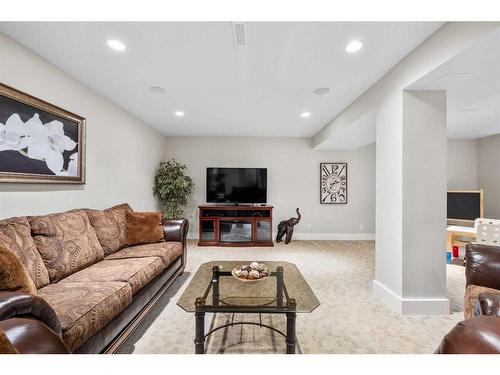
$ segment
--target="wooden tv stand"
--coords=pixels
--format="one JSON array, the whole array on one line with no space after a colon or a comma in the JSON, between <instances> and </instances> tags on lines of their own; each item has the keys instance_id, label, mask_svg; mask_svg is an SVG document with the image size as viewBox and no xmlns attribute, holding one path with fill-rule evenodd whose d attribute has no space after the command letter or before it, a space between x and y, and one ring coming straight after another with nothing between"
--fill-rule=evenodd
<instances>
[{"instance_id":1,"label":"wooden tv stand","mask_svg":"<svg viewBox=\"0 0 500 375\"><path fill-rule=\"evenodd\" d=\"M246 247L265 246L273 246L272 233L272 206L250 205L213 205L208 204L199 206L199 246L242 246Z\"/></svg>"}]
</instances>

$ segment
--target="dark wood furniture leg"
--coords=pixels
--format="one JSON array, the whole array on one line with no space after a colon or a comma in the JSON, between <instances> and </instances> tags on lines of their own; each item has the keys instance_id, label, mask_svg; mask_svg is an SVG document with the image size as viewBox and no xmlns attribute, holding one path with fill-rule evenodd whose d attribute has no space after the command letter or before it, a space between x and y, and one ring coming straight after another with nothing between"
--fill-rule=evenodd
<instances>
[{"instance_id":1,"label":"dark wood furniture leg","mask_svg":"<svg viewBox=\"0 0 500 375\"><path fill-rule=\"evenodd\" d=\"M287 324L286 335L286 354L295 354L296 346L296 313L294 312L288 312L287 314L286 312L287 321L286 326Z\"/></svg>"},{"instance_id":2,"label":"dark wood furniture leg","mask_svg":"<svg viewBox=\"0 0 500 375\"><path fill-rule=\"evenodd\" d=\"M205 313L203 312L196 312L195 315L195 354L204 354L205 352Z\"/></svg>"}]
</instances>

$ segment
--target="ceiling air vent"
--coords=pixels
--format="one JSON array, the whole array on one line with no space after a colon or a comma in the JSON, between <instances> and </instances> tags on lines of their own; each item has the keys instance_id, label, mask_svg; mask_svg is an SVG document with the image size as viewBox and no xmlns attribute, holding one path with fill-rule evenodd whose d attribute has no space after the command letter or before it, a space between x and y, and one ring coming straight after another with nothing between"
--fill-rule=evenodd
<instances>
[{"instance_id":1,"label":"ceiling air vent","mask_svg":"<svg viewBox=\"0 0 500 375\"><path fill-rule=\"evenodd\" d=\"M247 46L247 23L245 22L232 22L231 25L232 25L233 43L235 47L243 47Z\"/></svg>"}]
</instances>

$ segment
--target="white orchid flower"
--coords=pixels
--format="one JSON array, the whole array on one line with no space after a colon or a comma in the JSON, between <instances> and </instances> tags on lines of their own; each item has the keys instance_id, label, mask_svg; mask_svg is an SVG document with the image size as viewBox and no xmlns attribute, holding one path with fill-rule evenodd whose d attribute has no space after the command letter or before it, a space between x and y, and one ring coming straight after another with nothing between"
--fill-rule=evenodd
<instances>
[{"instance_id":1,"label":"white orchid flower","mask_svg":"<svg viewBox=\"0 0 500 375\"><path fill-rule=\"evenodd\" d=\"M70 157L70 162L69 162L67 171L62 171L57 174L59 176L66 176L77 177L78 175L78 153L73 153Z\"/></svg>"},{"instance_id":2,"label":"white orchid flower","mask_svg":"<svg viewBox=\"0 0 500 375\"><path fill-rule=\"evenodd\" d=\"M28 145L28 157L35 159L42 160L46 162L48 168L55 174L59 174L62 170L64 162L62 153L65 151L71 151L76 147L76 143L64 134L63 123L59 121L55 120L43 125L37 112L31 119L27 121L25 125L32 142Z\"/></svg>"},{"instance_id":3,"label":"white orchid flower","mask_svg":"<svg viewBox=\"0 0 500 375\"><path fill-rule=\"evenodd\" d=\"M69 176L74 176L74 177L78 176L78 153L75 153L70 156L70 160L67 171Z\"/></svg>"},{"instance_id":4,"label":"white orchid flower","mask_svg":"<svg viewBox=\"0 0 500 375\"><path fill-rule=\"evenodd\" d=\"M14 113L6 121L5 125L0 123L0 151L11 150L16 150L18 151L24 149L30 145L30 139L27 132L26 126L18 114Z\"/></svg>"}]
</instances>

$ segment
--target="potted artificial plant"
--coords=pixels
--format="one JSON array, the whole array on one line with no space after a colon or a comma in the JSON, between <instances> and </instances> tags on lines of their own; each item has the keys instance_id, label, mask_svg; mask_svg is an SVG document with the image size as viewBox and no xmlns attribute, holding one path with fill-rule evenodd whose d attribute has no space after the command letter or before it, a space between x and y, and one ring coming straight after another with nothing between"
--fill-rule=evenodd
<instances>
[{"instance_id":1,"label":"potted artificial plant","mask_svg":"<svg viewBox=\"0 0 500 375\"><path fill-rule=\"evenodd\" d=\"M184 209L188 202L188 198L191 194L194 188L194 184L191 178L185 174L186 167L184 164L178 163L174 158L166 162L161 162L159 167L156 172L153 191L154 195L158 198L163 208L166 217L170 219L178 219L182 218Z\"/></svg>"}]
</instances>

